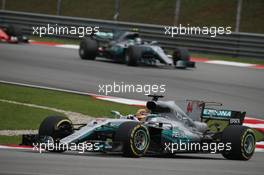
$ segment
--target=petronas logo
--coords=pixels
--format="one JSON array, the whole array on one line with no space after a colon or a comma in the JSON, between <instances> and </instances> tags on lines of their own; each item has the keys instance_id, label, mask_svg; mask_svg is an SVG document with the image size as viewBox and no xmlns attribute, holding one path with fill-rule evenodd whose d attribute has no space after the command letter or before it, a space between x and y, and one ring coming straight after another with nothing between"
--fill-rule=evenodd
<instances>
[{"instance_id":1,"label":"petronas logo","mask_svg":"<svg viewBox=\"0 0 264 175\"><path fill-rule=\"evenodd\" d=\"M226 110L222 110L208 109L204 109L203 114L203 115L207 116L220 117L231 117L231 111Z\"/></svg>"}]
</instances>

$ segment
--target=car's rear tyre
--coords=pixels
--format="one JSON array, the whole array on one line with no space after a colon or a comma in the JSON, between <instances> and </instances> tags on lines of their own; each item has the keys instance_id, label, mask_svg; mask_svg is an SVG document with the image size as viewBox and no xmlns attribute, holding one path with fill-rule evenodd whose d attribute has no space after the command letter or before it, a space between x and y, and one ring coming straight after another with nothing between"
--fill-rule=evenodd
<instances>
[{"instance_id":1,"label":"car's rear tyre","mask_svg":"<svg viewBox=\"0 0 264 175\"><path fill-rule=\"evenodd\" d=\"M222 141L224 144L231 143L231 150L229 151L226 150L222 152L222 154L225 158L233 160L249 160L252 156L254 153L256 140L255 139L254 131L250 128L244 126L238 125L231 125L224 129L224 130L222 134Z\"/></svg>"},{"instance_id":2,"label":"car's rear tyre","mask_svg":"<svg viewBox=\"0 0 264 175\"><path fill-rule=\"evenodd\" d=\"M71 120L66 117L58 116L50 116L46 118L45 118L40 125L39 130L39 136L42 137L47 138L51 138L52 142L55 144L59 142L59 140L73 133L73 126ZM48 149L48 151L55 152L62 152L66 150L63 148L58 147L54 146L54 149Z\"/></svg>"},{"instance_id":3,"label":"car's rear tyre","mask_svg":"<svg viewBox=\"0 0 264 175\"><path fill-rule=\"evenodd\" d=\"M132 46L128 48L125 55L125 61L128 66L138 66L138 63L142 56L141 48L136 46Z\"/></svg>"},{"instance_id":4,"label":"car's rear tyre","mask_svg":"<svg viewBox=\"0 0 264 175\"><path fill-rule=\"evenodd\" d=\"M93 60L95 59L97 55L98 45L97 41L94 40L90 38L83 38L80 43L79 52L79 54L82 59L89 60Z\"/></svg>"},{"instance_id":5,"label":"car's rear tyre","mask_svg":"<svg viewBox=\"0 0 264 175\"><path fill-rule=\"evenodd\" d=\"M113 141L120 142L123 144L123 155L126 157L140 157L144 155L148 149L150 141L150 136L147 128L139 123L137 122L132 122L126 122L121 124L117 130Z\"/></svg>"}]
</instances>

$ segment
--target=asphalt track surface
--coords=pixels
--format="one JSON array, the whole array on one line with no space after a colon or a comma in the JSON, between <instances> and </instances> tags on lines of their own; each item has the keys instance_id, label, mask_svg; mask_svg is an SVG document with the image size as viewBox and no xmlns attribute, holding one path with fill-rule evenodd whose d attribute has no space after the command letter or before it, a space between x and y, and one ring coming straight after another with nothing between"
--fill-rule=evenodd
<instances>
[{"instance_id":1,"label":"asphalt track surface","mask_svg":"<svg viewBox=\"0 0 264 175\"><path fill-rule=\"evenodd\" d=\"M0 175L41 175L45 174L54 175L77 175L81 174L112 175L172 175L179 174L202 175L209 175L213 174L220 175L252 175L263 174L263 153L255 154L253 158L249 161L238 161L226 160L221 157L221 155L203 154L189 154L179 155L173 158L167 157L153 157L131 158L125 158L117 154L108 155L96 153L88 153L80 154L75 152L55 153L40 153L32 151L18 150L0 150Z\"/></svg>"},{"instance_id":2,"label":"asphalt track surface","mask_svg":"<svg viewBox=\"0 0 264 175\"><path fill-rule=\"evenodd\" d=\"M179 70L163 67L130 67L121 64L117 64L107 60L101 59L97 59L97 61L91 61L81 60L78 55L78 51L74 49L59 48L47 46L0 44L0 80L12 81L22 83L27 83L37 85L42 85L94 93L99 93L99 85L112 84L115 82L119 83L148 85L159 84L166 84L166 99L172 99L182 105L186 99L191 99L221 102L227 108L242 111L247 111L247 114L252 117L264 118L264 71L251 68L245 68L230 66L201 63L197 63L197 69ZM148 98L141 93L112 93L107 95L122 97L147 100Z\"/></svg>"},{"instance_id":3,"label":"asphalt track surface","mask_svg":"<svg viewBox=\"0 0 264 175\"><path fill-rule=\"evenodd\" d=\"M77 50L51 47L45 46L21 45L0 44L0 80L10 81L55 87L94 93L98 93L98 85L124 81L129 84L166 84L166 93L167 99L174 99L180 103L185 99L197 99L223 102L226 107L241 110L246 110L250 116L257 116L261 118L264 113L264 83L263 79L264 71L247 68L206 64L201 63L197 64L197 69L191 70L179 70L169 69L162 67L157 68L149 67L128 67L124 65L113 63L102 59L95 61L88 61L80 60L78 55ZM0 149L0 174L24 174L30 175L35 174L103 174L112 175L135 174L139 175L144 174L158 175L165 174L195 174L199 175L208 174L263 174L263 153L256 153L250 161L235 161L225 160L221 155L203 154L179 155L174 158L158 157L145 157L137 159L129 158L124 158L119 155L107 155L87 153L83 154L68 152L61 154L55 154L47 153L41 154L27 150L8 150ZM129 98L148 100L142 94L125 93L121 94L110 94L110 95Z\"/></svg>"}]
</instances>

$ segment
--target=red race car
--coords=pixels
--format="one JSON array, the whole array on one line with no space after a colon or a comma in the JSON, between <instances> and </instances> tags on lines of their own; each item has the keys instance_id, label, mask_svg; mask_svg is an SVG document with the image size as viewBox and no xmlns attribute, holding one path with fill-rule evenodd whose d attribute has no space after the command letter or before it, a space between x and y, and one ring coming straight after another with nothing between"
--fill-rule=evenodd
<instances>
[{"instance_id":1,"label":"red race car","mask_svg":"<svg viewBox=\"0 0 264 175\"><path fill-rule=\"evenodd\" d=\"M0 41L4 42L13 43L28 43L28 38L22 34L22 30L17 26L13 25L7 25L9 26L0 28Z\"/></svg>"}]
</instances>

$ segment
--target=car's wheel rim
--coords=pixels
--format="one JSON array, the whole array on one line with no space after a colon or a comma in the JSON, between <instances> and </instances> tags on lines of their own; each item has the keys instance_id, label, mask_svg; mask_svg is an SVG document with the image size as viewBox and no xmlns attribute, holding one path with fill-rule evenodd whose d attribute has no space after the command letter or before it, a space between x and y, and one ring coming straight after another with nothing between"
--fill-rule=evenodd
<instances>
[{"instance_id":1,"label":"car's wheel rim","mask_svg":"<svg viewBox=\"0 0 264 175\"><path fill-rule=\"evenodd\" d=\"M145 149L147 145L148 141L147 133L143 130L137 130L134 136L135 136L134 139L134 144L137 149L141 151Z\"/></svg>"},{"instance_id":2,"label":"car's wheel rim","mask_svg":"<svg viewBox=\"0 0 264 175\"><path fill-rule=\"evenodd\" d=\"M244 140L244 146L243 146L245 151L247 154L251 154L253 152L255 144L254 145L254 140L255 140L253 135L252 134L248 134L248 136L247 134Z\"/></svg>"},{"instance_id":3,"label":"car's wheel rim","mask_svg":"<svg viewBox=\"0 0 264 175\"><path fill-rule=\"evenodd\" d=\"M54 139L50 136L45 136L43 139L43 143L48 144L54 144Z\"/></svg>"},{"instance_id":4,"label":"car's wheel rim","mask_svg":"<svg viewBox=\"0 0 264 175\"><path fill-rule=\"evenodd\" d=\"M58 131L61 131L72 132L72 125L71 124L67 122L64 122L58 126Z\"/></svg>"}]
</instances>

